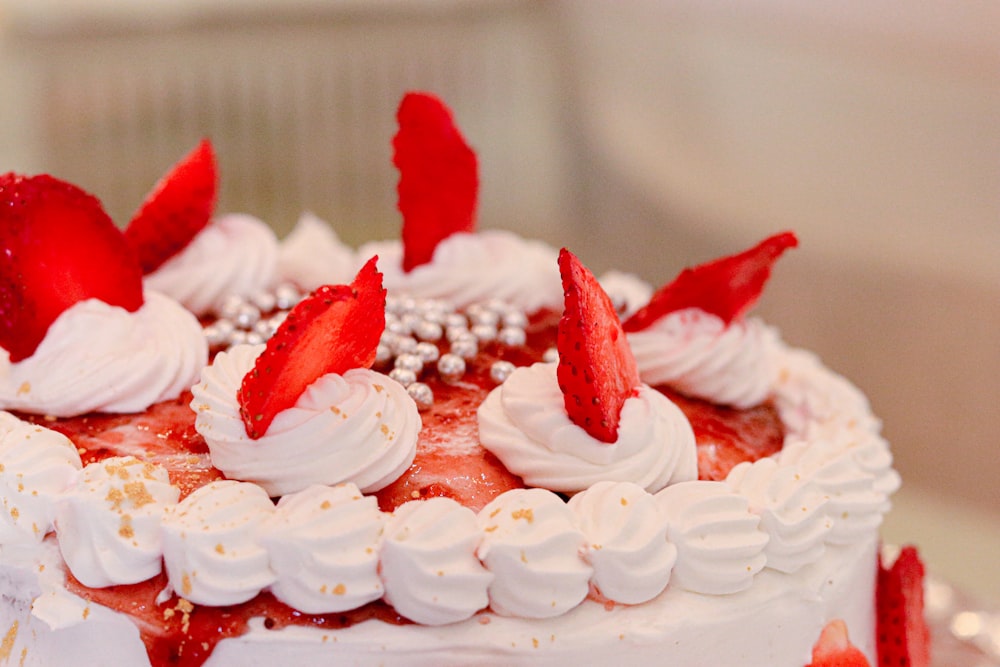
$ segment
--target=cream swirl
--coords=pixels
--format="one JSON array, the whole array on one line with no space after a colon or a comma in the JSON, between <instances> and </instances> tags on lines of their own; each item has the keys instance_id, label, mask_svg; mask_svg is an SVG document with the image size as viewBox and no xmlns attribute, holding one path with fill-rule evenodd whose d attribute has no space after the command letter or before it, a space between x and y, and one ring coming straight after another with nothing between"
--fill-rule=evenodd
<instances>
[{"instance_id":1,"label":"cream swirl","mask_svg":"<svg viewBox=\"0 0 1000 667\"><path fill-rule=\"evenodd\" d=\"M407 502L397 508L387 522L381 553L381 571L385 586L385 601L404 617L425 625L443 625L467 619L489 604L488 588L493 578L476 556L476 550L482 538L474 511L449 498L432 498L425 500Z\"/></svg>"},{"instance_id":2,"label":"cream swirl","mask_svg":"<svg viewBox=\"0 0 1000 667\"><path fill-rule=\"evenodd\" d=\"M474 233L456 233L441 241L435 250L432 261L405 273L402 269L402 246L395 242L379 242L363 245L356 254L364 260L374 255L379 255L379 269L384 273L384 283L390 294L405 294L419 298L443 299L460 308L492 299L502 300L531 313L544 309L562 310L563 292L558 267L558 250L539 241L525 239L510 232L499 230L485 230Z\"/></svg>"},{"instance_id":3,"label":"cream swirl","mask_svg":"<svg viewBox=\"0 0 1000 667\"><path fill-rule=\"evenodd\" d=\"M827 498L818 486L802 476L795 466L780 465L776 459L768 457L752 463L744 462L734 467L725 480L734 490L748 498L750 511L761 517L760 528L770 536L765 550L767 567L783 572L792 573L820 559L825 550L825 540L832 527L832 522L827 513Z\"/></svg>"},{"instance_id":4,"label":"cream swirl","mask_svg":"<svg viewBox=\"0 0 1000 667\"><path fill-rule=\"evenodd\" d=\"M484 536L476 554L495 577L489 588L490 608L500 615L530 618L547 618L560 615L579 605L588 593L592 567L581 558L586 539L577 524L576 516L557 495L548 490L537 489L516 489L504 492L484 507L477 515L477 522Z\"/></svg>"},{"instance_id":5,"label":"cream swirl","mask_svg":"<svg viewBox=\"0 0 1000 667\"><path fill-rule=\"evenodd\" d=\"M230 478L258 483L273 497L298 491L312 484L356 483L366 494L380 489L397 479L413 462L421 421L415 403L400 384L385 375L366 369L352 369L342 375L330 374L321 377L306 389L294 406L278 414L264 435L255 440L248 437L240 415L237 394L243 379L265 346L238 345L218 354L211 365L203 369L201 381L192 388L194 397L190 405L196 414L195 427L208 444L213 464Z\"/></svg>"},{"instance_id":6,"label":"cream swirl","mask_svg":"<svg viewBox=\"0 0 1000 667\"><path fill-rule=\"evenodd\" d=\"M766 560L764 550L768 541L768 535L759 529L760 518L749 511L749 502L746 496L738 494L724 482L692 481L673 485L656 494L655 498L668 520L667 538L677 547L678 553L671 583L693 592L711 595L722 595L739 592L751 587L755 575L764 567Z\"/></svg>"},{"instance_id":7,"label":"cream swirl","mask_svg":"<svg viewBox=\"0 0 1000 667\"><path fill-rule=\"evenodd\" d=\"M270 227L255 217L244 214L228 214L214 219L180 252L169 259L153 272L144 277L146 286L171 296L197 315L203 315L222 307L227 296L250 296L271 286L277 276L278 258L278 241Z\"/></svg>"},{"instance_id":8,"label":"cream swirl","mask_svg":"<svg viewBox=\"0 0 1000 667\"><path fill-rule=\"evenodd\" d=\"M777 375L776 355L777 333L757 319L740 320L727 324L716 316L696 308L691 308L667 314L645 329L627 334L642 380L652 386L668 385L683 394L738 408L748 408L764 402L771 394Z\"/></svg>"},{"instance_id":9,"label":"cream swirl","mask_svg":"<svg viewBox=\"0 0 1000 667\"><path fill-rule=\"evenodd\" d=\"M39 541L52 529L55 501L59 494L71 485L82 464L76 446L62 434L24 421L7 412L0 412L0 496L2 503L0 514L0 546L25 541L32 542Z\"/></svg>"},{"instance_id":10,"label":"cream swirl","mask_svg":"<svg viewBox=\"0 0 1000 667\"><path fill-rule=\"evenodd\" d=\"M567 493L580 491L601 480L630 481L651 492L657 491L671 483L697 478L697 456L694 435L689 422L677 406L660 393L642 385L636 395L627 399L622 409L618 440L612 444L598 441L572 422L566 414L562 394L558 386L555 363L539 364L520 368L489 394L478 410L479 433L482 444L502 461L507 469L523 478L526 484Z\"/></svg>"},{"instance_id":11,"label":"cream swirl","mask_svg":"<svg viewBox=\"0 0 1000 667\"><path fill-rule=\"evenodd\" d=\"M806 437L807 431L819 424L878 432L881 423L872 413L868 399L860 390L845 378L823 366L818 357L810 351L788 347L780 357L778 380L775 387L775 404L788 433Z\"/></svg>"},{"instance_id":12,"label":"cream swirl","mask_svg":"<svg viewBox=\"0 0 1000 667\"><path fill-rule=\"evenodd\" d=\"M78 302L57 317L34 354L18 363L10 364L6 355L0 361L0 406L29 413L68 417L92 412L127 413L141 412L154 403L175 398L192 384L207 361L207 345L199 322L176 302L159 293L146 291L144 303L134 314L96 299Z\"/></svg>"},{"instance_id":13,"label":"cream swirl","mask_svg":"<svg viewBox=\"0 0 1000 667\"><path fill-rule=\"evenodd\" d=\"M899 486L899 474L893 469L887 443L877 434L860 429L825 428L817 426L811 429L808 437L789 436L777 459L782 466L794 465L802 477L817 485L828 498L827 511L833 527L826 540L834 544L847 544L856 543L864 539L880 526L890 505L889 497Z\"/></svg>"},{"instance_id":14,"label":"cream swirl","mask_svg":"<svg viewBox=\"0 0 1000 667\"><path fill-rule=\"evenodd\" d=\"M596 484L571 498L567 506L575 513L586 540L582 557L593 567L592 584L600 595L613 601L626 604L641 604L659 595L667 585L677 554L676 547L666 539L667 523L652 495L637 485L627 482L604 481Z\"/></svg>"},{"instance_id":15,"label":"cream swirl","mask_svg":"<svg viewBox=\"0 0 1000 667\"><path fill-rule=\"evenodd\" d=\"M166 470L159 466L130 456L110 458L85 466L74 485L62 494L56 502L55 524L61 554L73 575L86 586L95 587L137 583L157 575L162 569L161 523L165 510L178 502L180 490L171 484Z\"/></svg>"},{"instance_id":16,"label":"cream swirl","mask_svg":"<svg viewBox=\"0 0 1000 667\"><path fill-rule=\"evenodd\" d=\"M355 484L348 483L336 486L313 485L299 492L283 496L278 502L275 513L262 524L259 540L269 554L271 567L277 577L270 590L279 600L302 612L311 613L339 612L357 608L382 596L383 586L378 574L379 551L384 519L373 496L364 496Z\"/></svg>"},{"instance_id":17,"label":"cream swirl","mask_svg":"<svg viewBox=\"0 0 1000 667\"><path fill-rule=\"evenodd\" d=\"M274 581L267 551L259 544L258 535L262 524L276 510L265 492L258 485L230 480L223 480L209 483L193 492L165 513L162 524L163 554L165 567L171 588L181 597L194 603L215 606L236 604L249 600Z\"/></svg>"},{"instance_id":18,"label":"cream swirl","mask_svg":"<svg viewBox=\"0 0 1000 667\"><path fill-rule=\"evenodd\" d=\"M324 284L349 284L354 278L357 261L353 250L341 242L332 228L314 214L308 212L301 215L294 228L280 243L277 267L279 278L282 282L292 282L303 290L310 291Z\"/></svg>"}]
</instances>

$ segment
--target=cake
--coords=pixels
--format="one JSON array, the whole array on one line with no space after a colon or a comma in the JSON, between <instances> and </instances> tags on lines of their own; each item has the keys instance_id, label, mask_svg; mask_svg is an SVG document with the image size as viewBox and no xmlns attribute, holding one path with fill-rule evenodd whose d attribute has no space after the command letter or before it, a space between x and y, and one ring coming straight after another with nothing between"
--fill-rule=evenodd
<instances>
[{"instance_id":1,"label":"cake","mask_svg":"<svg viewBox=\"0 0 1000 667\"><path fill-rule=\"evenodd\" d=\"M0 176L0 343L6 352L0 366L0 633L0 664L37 665L586 665L631 664L812 666L928 664L927 628L922 619L922 566L912 546L885 564L877 531L899 481L877 419L860 390L750 313L780 255L799 243L793 232L780 232L743 251L690 268L657 290L629 273L595 277L574 252L476 225L477 160L440 99L412 92L400 104L394 147L402 238L347 248L328 225L307 214L283 241L252 215L215 215L217 164L206 140L173 167L120 232L93 196L52 176Z\"/></svg>"}]
</instances>

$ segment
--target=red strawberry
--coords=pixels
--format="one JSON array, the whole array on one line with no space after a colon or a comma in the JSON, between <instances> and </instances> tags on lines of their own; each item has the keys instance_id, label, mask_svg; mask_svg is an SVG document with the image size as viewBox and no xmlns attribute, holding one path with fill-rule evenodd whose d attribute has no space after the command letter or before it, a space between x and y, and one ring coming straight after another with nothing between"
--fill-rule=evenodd
<instances>
[{"instance_id":1,"label":"red strawberry","mask_svg":"<svg viewBox=\"0 0 1000 667\"><path fill-rule=\"evenodd\" d=\"M627 332L641 331L671 312L694 307L716 315L728 323L742 316L756 303L770 274L772 265L785 250L798 245L798 240L792 232L784 232L768 238L752 248L738 254L717 259L693 268L685 269L670 283L660 288L652 297L649 303L629 318L623 325Z\"/></svg>"},{"instance_id":2,"label":"red strawberry","mask_svg":"<svg viewBox=\"0 0 1000 667\"><path fill-rule=\"evenodd\" d=\"M0 343L10 354L11 361L16 362L32 355L57 316L77 302L93 297L133 312L143 304L141 271L134 254L97 199L75 186L46 175L27 177L10 173L0 176L0 328Z\"/></svg>"},{"instance_id":3,"label":"red strawberry","mask_svg":"<svg viewBox=\"0 0 1000 667\"><path fill-rule=\"evenodd\" d=\"M826 625L812 651L812 662L805 667L870 667L870 663L862 652L850 642L846 624L841 619L836 619Z\"/></svg>"},{"instance_id":4,"label":"red strawberry","mask_svg":"<svg viewBox=\"0 0 1000 667\"><path fill-rule=\"evenodd\" d=\"M351 285L322 286L296 306L268 342L265 350L258 358L253 369L244 377L238 396L242 417L248 436L254 439L261 437L279 412L293 406L308 386L327 373L342 373L354 368L368 368L373 364L377 346L385 325L385 305L386 293L382 285L382 275L376 269L377 257L373 257L360 271Z\"/></svg>"},{"instance_id":5,"label":"red strawberry","mask_svg":"<svg viewBox=\"0 0 1000 667\"><path fill-rule=\"evenodd\" d=\"M430 261L439 242L457 232L474 232L478 184L478 171L476 155L466 143L454 122L451 111L437 98L425 93L409 93L403 98L397 113L399 129L393 140L393 162L400 172L398 187L398 208L402 214L403 270L407 272Z\"/></svg>"},{"instance_id":6,"label":"red strawberry","mask_svg":"<svg viewBox=\"0 0 1000 667\"><path fill-rule=\"evenodd\" d=\"M217 194L217 168L213 149L209 140L203 140L155 185L125 229L125 237L136 252L144 273L151 273L186 246L209 222L215 207Z\"/></svg>"},{"instance_id":7,"label":"red strawberry","mask_svg":"<svg viewBox=\"0 0 1000 667\"><path fill-rule=\"evenodd\" d=\"M927 667L930 663L930 632L924 617L923 586L925 569L915 548L907 545L901 551L894 564L888 569L880 562L876 595L877 628L878 664L885 667Z\"/></svg>"},{"instance_id":8,"label":"red strawberry","mask_svg":"<svg viewBox=\"0 0 1000 667\"><path fill-rule=\"evenodd\" d=\"M640 384L636 363L611 300L588 269L570 252L563 247L558 258L565 296L564 313L558 324L557 345L559 360L557 375L567 413L572 421L583 428L593 437L608 443L617 441L620 412L625 401Z\"/></svg>"}]
</instances>

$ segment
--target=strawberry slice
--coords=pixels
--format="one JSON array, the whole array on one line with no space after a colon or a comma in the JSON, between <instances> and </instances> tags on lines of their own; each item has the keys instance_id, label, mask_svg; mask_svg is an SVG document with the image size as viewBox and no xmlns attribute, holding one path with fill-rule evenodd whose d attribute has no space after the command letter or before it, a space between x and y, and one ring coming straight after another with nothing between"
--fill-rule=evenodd
<instances>
[{"instance_id":1,"label":"strawberry slice","mask_svg":"<svg viewBox=\"0 0 1000 667\"><path fill-rule=\"evenodd\" d=\"M798 245L797 237L791 232L783 232L770 237L746 251L683 270L675 279L655 292L649 303L624 322L624 328L628 333L643 330L671 312L694 307L716 315L728 323L744 315L757 301L776 261L787 249Z\"/></svg>"},{"instance_id":2,"label":"strawberry slice","mask_svg":"<svg viewBox=\"0 0 1000 667\"><path fill-rule=\"evenodd\" d=\"M557 375L567 413L572 421L596 439L609 443L617 441L620 413L625 400L634 393L640 382L637 366L613 304L594 276L571 252L563 247L559 256L559 264L565 296L564 313L558 324L557 345L559 356Z\"/></svg>"},{"instance_id":3,"label":"strawberry slice","mask_svg":"<svg viewBox=\"0 0 1000 667\"><path fill-rule=\"evenodd\" d=\"M398 207L403 217L402 235L403 251L402 269L406 272L431 261L435 249L442 240L455 233L474 231L478 188L478 169L476 155L466 143L454 122L451 111L437 98L425 93L408 93L402 100L397 113L399 129L393 140L393 162L400 172L398 187Z\"/></svg>"},{"instance_id":4,"label":"strawberry slice","mask_svg":"<svg viewBox=\"0 0 1000 667\"><path fill-rule=\"evenodd\" d=\"M880 561L876 595L878 661L882 667L927 667L930 663L930 632L924 616L923 588L925 569L916 549L910 545L902 548L894 564L887 569Z\"/></svg>"},{"instance_id":5,"label":"strawberry slice","mask_svg":"<svg viewBox=\"0 0 1000 667\"><path fill-rule=\"evenodd\" d=\"M382 274L376 270L377 257L373 257L359 272L351 285L322 286L293 308L273 336L251 370L244 378L238 394L241 414L248 437L256 439L264 434L278 413L293 406L308 386L325 374L336 373L341 374L352 368L370 368L375 359L377 345L385 326L385 308L386 292L382 285Z\"/></svg>"},{"instance_id":6,"label":"strawberry slice","mask_svg":"<svg viewBox=\"0 0 1000 667\"><path fill-rule=\"evenodd\" d=\"M215 155L211 144L206 138L182 159L154 186L125 229L125 237L137 254L144 273L151 273L184 248L209 222L215 207L217 194L217 171Z\"/></svg>"},{"instance_id":7,"label":"strawberry slice","mask_svg":"<svg viewBox=\"0 0 1000 667\"><path fill-rule=\"evenodd\" d=\"M805 667L870 667L870 663L862 652L850 642L846 625L843 620L835 619L826 625L812 651L812 662Z\"/></svg>"},{"instance_id":8,"label":"strawberry slice","mask_svg":"<svg viewBox=\"0 0 1000 667\"><path fill-rule=\"evenodd\" d=\"M97 199L75 186L47 175L29 177L8 173L0 177L0 343L10 354L11 362L18 362L33 354L58 315L77 302L93 297L133 312L143 304L141 270L134 254Z\"/></svg>"}]
</instances>

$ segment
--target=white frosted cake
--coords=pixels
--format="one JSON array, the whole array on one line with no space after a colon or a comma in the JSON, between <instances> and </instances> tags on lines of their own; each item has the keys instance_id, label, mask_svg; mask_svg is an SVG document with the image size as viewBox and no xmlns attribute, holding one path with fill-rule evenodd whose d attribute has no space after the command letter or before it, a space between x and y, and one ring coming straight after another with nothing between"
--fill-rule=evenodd
<instances>
[{"instance_id":1,"label":"white frosted cake","mask_svg":"<svg viewBox=\"0 0 1000 667\"><path fill-rule=\"evenodd\" d=\"M909 547L892 566L880 564L879 526L900 480L865 395L810 354L785 343L775 329L749 314L779 256L799 242L791 232L779 233L746 250L684 271L659 290L622 272L595 278L573 253L501 231L475 229L477 163L444 105L430 94L410 93L402 101L394 144L403 238L347 248L327 224L309 215L281 242L263 222L246 215L215 215L216 162L207 140L177 164L120 233L93 196L50 176L0 175L0 346L0 498L0 664L97 666L448 665L648 665L799 667L827 665L927 665L928 652L921 597L922 565Z\"/></svg>"}]
</instances>

